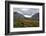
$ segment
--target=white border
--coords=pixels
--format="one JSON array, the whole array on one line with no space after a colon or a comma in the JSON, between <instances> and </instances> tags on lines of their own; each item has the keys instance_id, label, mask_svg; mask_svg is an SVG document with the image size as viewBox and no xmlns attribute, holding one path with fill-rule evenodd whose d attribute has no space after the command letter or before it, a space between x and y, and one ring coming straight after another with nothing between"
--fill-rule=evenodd
<instances>
[{"instance_id":1,"label":"white border","mask_svg":"<svg viewBox=\"0 0 46 36\"><path fill-rule=\"evenodd\" d=\"M10 32L15 32L26 31L35 31L42 30L42 6L38 6L32 5L34 6L30 5L19 5L15 4L17 5L13 4L10 4ZM39 8L40 17L39 15L40 19L39 17L40 22L39 20L39 26L41 27L32 27L20 28L13 28L13 8Z\"/></svg>"}]
</instances>

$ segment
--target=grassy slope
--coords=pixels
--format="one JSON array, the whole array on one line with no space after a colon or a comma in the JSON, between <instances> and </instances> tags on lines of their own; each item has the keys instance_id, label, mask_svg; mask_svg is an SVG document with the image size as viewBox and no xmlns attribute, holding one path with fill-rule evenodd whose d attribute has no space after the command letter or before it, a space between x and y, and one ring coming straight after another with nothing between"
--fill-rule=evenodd
<instances>
[{"instance_id":1,"label":"grassy slope","mask_svg":"<svg viewBox=\"0 0 46 36\"><path fill-rule=\"evenodd\" d=\"M14 23L14 27L38 27L39 25L39 21L37 20L29 19L31 20L23 19L16 19L16 21Z\"/></svg>"}]
</instances>

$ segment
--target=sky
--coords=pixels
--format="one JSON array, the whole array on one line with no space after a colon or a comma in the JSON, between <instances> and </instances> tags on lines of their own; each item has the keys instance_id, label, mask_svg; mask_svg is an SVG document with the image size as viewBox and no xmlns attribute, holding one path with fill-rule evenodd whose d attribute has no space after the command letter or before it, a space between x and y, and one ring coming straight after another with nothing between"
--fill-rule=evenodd
<instances>
[{"instance_id":1,"label":"sky","mask_svg":"<svg viewBox=\"0 0 46 36\"><path fill-rule=\"evenodd\" d=\"M38 13L39 13L39 9L37 8L13 8L14 13L16 11L21 14L25 16L26 17L30 17L35 14Z\"/></svg>"}]
</instances>

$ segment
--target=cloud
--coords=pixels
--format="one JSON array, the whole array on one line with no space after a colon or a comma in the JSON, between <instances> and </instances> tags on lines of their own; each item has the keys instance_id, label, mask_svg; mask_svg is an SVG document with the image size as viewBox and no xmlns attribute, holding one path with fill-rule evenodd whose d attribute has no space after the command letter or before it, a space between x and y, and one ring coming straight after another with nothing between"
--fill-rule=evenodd
<instances>
[{"instance_id":1,"label":"cloud","mask_svg":"<svg viewBox=\"0 0 46 36\"><path fill-rule=\"evenodd\" d=\"M28 18L33 17L31 16L27 15L23 15Z\"/></svg>"},{"instance_id":2,"label":"cloud","mask_svg":"<svg viewBox=\"0 0 46 36\"><path fill-rule=\"evenodd\" d=\"M39 13L39 9L37 8L14 8L13 11L17 11L16 10L20 12L18 13L25 15L29 15L29 16L33 15L37 13Z\"/></svg>"}]
</instances>

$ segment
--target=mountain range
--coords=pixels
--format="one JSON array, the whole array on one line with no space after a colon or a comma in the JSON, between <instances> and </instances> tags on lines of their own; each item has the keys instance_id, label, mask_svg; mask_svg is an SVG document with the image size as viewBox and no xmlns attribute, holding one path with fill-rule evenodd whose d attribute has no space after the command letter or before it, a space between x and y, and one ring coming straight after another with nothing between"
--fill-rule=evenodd
<instances>
[{"instance_id":1,"label":"mountain range","mask_svg":"<svg viewBox=\"0 0 46 36\"><path fill-rule=\"evenodd\" d=\"M21 14L17 12L14 12L14 18L17 19L28 19L39 20L39 13L37 13L33 15L31 16L33 17L28 18Z\"/></svg>"}]
</instances>

